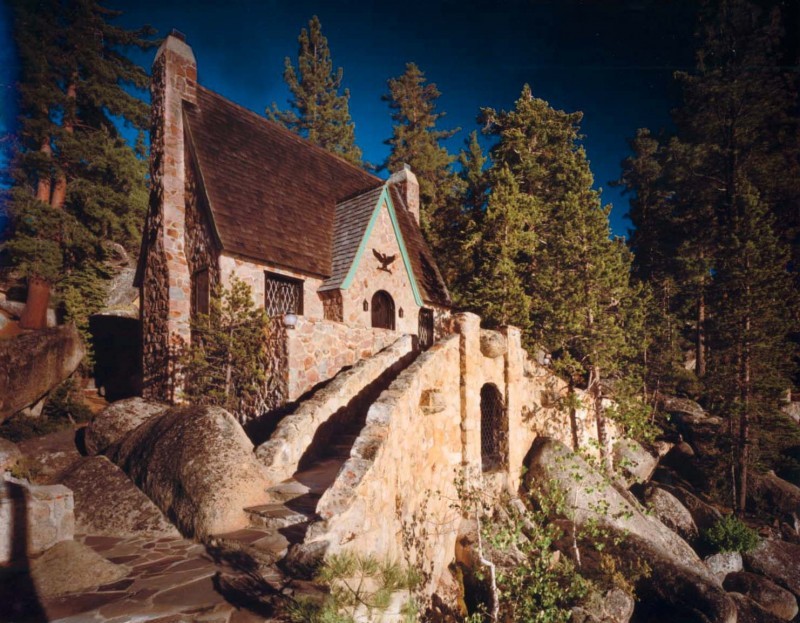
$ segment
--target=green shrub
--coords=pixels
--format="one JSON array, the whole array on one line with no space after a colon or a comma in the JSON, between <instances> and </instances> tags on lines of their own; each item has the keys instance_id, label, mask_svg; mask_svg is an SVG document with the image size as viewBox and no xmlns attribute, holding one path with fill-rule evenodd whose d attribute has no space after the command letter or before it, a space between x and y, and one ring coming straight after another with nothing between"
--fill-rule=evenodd
<instances>
[{"instance_id":1,"label":"green shrub","mask_svg":"<svg viewBox=\"0 0 800 623\"><path fill-rule=\"evenodd\" d=\"M745 553L754 549L759 543L758 534L737 518L732 515L726 515L718 521L704 533L704 539L716 552L736 552Z\"/></svg>"}]
</instances>

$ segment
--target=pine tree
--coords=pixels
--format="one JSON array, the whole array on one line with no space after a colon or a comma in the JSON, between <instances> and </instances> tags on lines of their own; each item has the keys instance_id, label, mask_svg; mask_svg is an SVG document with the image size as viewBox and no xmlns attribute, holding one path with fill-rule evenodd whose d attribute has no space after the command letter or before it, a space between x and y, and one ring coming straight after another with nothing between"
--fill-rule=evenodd
<instances>
[{"instance_id":1,"label":"pine tree","mask_svg":"<svg viewBox=\"0 0 800 623\"><path fill-rule=\"evenodd\" d=\"M362 157L361 150L356 146L354 127L349 111L349 90L345 88L340 96L343 74L342 67L334 71L327 40L322 34L320 21L316 15L309 22L308 29L303 28L298 38L299 47L297 69L288 56L285 60L284 79L294 98L288 101L293 110L281 111L274 102L265 112L269 118L282 124L317 145L360 166Z\"/></svg>"},{"instance_id":2,"label":"pine tree","mask_svg":"<svg viewBox=\"0 0 800 623\"><path fill-rule=\"evenodd\" d=\"M454 191L454 177L451 168L454 159L440 143L452 136L460 130L436 130L437 123L446 113L436 111L436 102L441 95L435 84L426 82L425 74L413 63L407 63L403 76L388 80L389 93L383 96L383 100L389 103L394 123L392 137L384 142L392 148L384 166L392 172L399 170L404 163L409 165L419 180L420 190L422 231L438 256L440 251L446 253L452 230L453 216L448 209L454 204L450 199Z\"/></svg>"},{"instance_id":3,"label":"pine tree","mask_svg":"<svg viewBox=\"0 0 800 623\"><path fill-rule=\"evenodd\" d=\"M569 378L572 386L586 386L597 420L602 452L607 443L605 402L612 380L618 389L636 384L619 382L635 370L637 340L640 335L641 310L637 304L638 290L630 285L630 255L621 241L610 239L609 207L602 207L598 192L592 189L593 180L579 134L580 113L567 113L555 110L543 100L534 97L527 84L511 112L483 109L482 114L488 132L500 138L492 150L493 167L511 171L521 194L526 196L527 213L533 216L529 228L536 235L523 260L517 263L517 273L530 300L529 324L535 341L554 353L557 368Z\"/></svg>"},{"instance_id":4,"label":"pine tree","mask_svg":"<svg viewBox=\"0 0 800 623\"><path fill-rule=\"evenodd\" d=\"M129 92L129 88L145 89L149 81L145 71L118 51L129 46L144 49L154 45L149 27L130 32L108 22L120 13L106 9L92 0L44 1L16 0L15 11L17 42L21 63L19 150L15 157L10 205L14 233L6 246L12 259L29 281L29 300L21 324L33 329L43 326L51 286L58 285L68 315L85 325L86 317L100 304L106 243L114 241L136 252L139 226L146 209L145 165L143 149L137 153L122 139L114 120L121 119L142 130L148 121L148 106ZM36 305L30 297L39 294Z\"/></svg>"},{"instance_id":5,"label":"pine tree","mask_svg":"<svg viewBox=\"0 0 800 623\"><path fill-rule=\"evenodd\" d=\"M528 334L530 322L530 296L526 293L519 266L530 262L529 254L534 247L532 226L536 216L530 197L520 192L518 184L507 165L494 172L491 192L485 214L481 222L480 236L475 245L475 266L464 297L466 304L477 311L490 326L511 324L519 327Z\"/></svg>"}]
</instances>

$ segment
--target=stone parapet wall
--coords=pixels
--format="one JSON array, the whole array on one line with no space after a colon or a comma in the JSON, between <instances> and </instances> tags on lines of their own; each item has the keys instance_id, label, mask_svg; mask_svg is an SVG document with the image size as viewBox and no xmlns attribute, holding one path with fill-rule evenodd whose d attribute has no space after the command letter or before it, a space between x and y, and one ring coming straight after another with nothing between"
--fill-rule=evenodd
<instances>
[{"instance_id":1,"label":"stone parapet wall","mask_svg":"<svg viewBox=\"0 0 800 623\"><path fill-rule=\"evenodd\" d=\"M319 433L321 427L356 401L365 388L386 374L397 371L414 351L413 336L405 335L400 337L392 344L371 357L358 361L352 368L341 373L310 399L301 403L293 413L284 417L269 440L256 449L256 455L267 468L270 482L276 484L291 476L298 468L302 458Z\"/></svg>"},{"instance_id":2,"label":"stone parapet wall","mask_svg":"<svg viewBox=\"0 0 800 623\"><path fill-rule=\"evenodd\" d=\"M360 326L352 326L319 318L311 318L299 316L296 328L286 331L287 341L287 401L294 401L321 382L332 378L344 367L353 365L362 359L368 358L387 347L402 335L394 331Z\"/></svg>"},{"instance_id":3,"label":"stone parapet wall","mask_svg":"<svg viewBox=\"0 0 800 623\"><path fill-rule=\"evenodd\" d=\"M74 503L72 491L63 485L38 486L19 480L8 477L4 481L0 481L0 563L35 555L41 553L58 542L73 538L75 525L74 512Z\"/></svg>"},{"instance_id":4,"label":"stone parapet wall","mask_svg":"<svg viewBox=\"0 0 800 623\"><path fill-rule=\"evenodd\" d=\"M316 511L322 520L309 528L306 545L321 540L328 541L328 552L346 551L384 556L418 569L423 575L426 590L433 593L452 559L461 515L451 506L457 498L456 481L462 470L462 430L459 379L459 336L453 336L436 344L411 364L369 408L367 421L336 481L320 500Z\"/></svg>"}]
</instances>

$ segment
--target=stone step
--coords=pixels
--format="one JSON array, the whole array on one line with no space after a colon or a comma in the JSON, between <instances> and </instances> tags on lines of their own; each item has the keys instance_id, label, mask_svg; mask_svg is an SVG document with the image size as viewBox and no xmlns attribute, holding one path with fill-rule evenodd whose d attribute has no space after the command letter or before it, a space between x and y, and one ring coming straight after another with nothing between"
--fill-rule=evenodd
<instances>
[{"instance_id":1,"label":"stone step","mask_svg":"<svg viewBox=\"0 0 800 623\"><path fill-rule=\"evenodd\" d=\"M309 486L303 484L292 478L291 478L269 488L267 492L272 500L277 503L284 503L300 496L308 494L310 490Z\"/></svg>"},{"instance_id":2,"label":"stone step","mask_svg":"<svg viewBox=\"0 0 800 623\"><path fill-rule=\"evenodd\" d=\"M321 494L317 493L308 493L308 494L297 497L285 503L286 507L296 512L305 514L309 518L314 517Z\"/></svg>"},{"instance_id":3,"label":"stone step","mask_svg":"<svg viewBox=\"0 0 800 623\"><path fill-rule=\"evenodd\" d=\"M254 561L264 570L271 567L286 556L290 542L285 536L276 530L255 527L251 527L228 533L215 535L208 540L209 545L227 553L230 557L237 553L245 555Z\"/></svg>"},{"instance_id":4,"label":"stone step","mask_svg":"<svg viewBox=\"0 0 800 623\"><path fill-rule=\"evenodd\" d=\"M306 522L309 518L307 514L296 510L292 510L283 504L267 504L245 508L245 512L250 516L251 526L265 528L271 530L276 530L290 526L299 523Z\"/></svg>"}]
</instances>

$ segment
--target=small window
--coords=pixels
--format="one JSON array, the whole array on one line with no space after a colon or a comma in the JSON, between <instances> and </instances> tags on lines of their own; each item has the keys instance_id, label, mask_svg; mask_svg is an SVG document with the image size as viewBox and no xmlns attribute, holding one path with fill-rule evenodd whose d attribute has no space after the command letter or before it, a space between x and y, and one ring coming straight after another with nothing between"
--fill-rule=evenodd
<instances>
[{"instance_id":1,"label":"small window","mask_svg":"<svg viewBox=\"0 0 800 623\"><path fill-rule=\"evenodd\" d=\"M265 273L265 308L267 315L271 317L291 313L299 315L303 315L303 281L273 273Z\"/></svg>"},{"instance_id":2,"label":"small window","mask_svg":"<svg viewBox=\"0 0 800 623\"><path fill-rule=\"evenodd\" d=\"M205 314L209 313L210 292L209 275L208 269L204 268L197 271L193 274L192 281L192 310L194 315Z\"/></svg>"}]
</instances>

